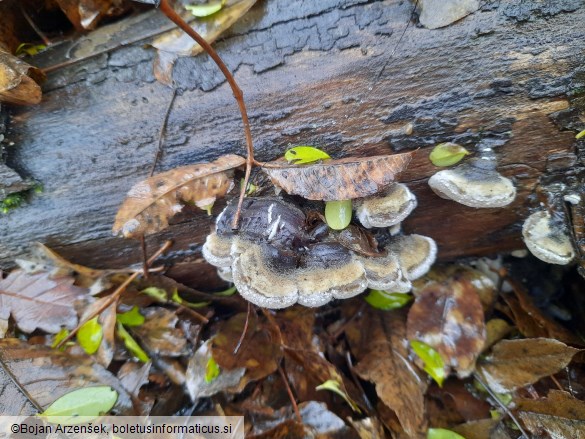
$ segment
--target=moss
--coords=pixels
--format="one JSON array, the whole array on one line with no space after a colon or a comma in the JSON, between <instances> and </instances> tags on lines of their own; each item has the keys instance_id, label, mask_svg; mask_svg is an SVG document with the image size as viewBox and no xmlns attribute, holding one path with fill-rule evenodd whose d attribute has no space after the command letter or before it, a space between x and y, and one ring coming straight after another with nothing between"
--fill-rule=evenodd
<instances>
[{"instance_id":1,"label":"moss","mask_svg":"<svg viewBox=\"0 0 585 439\"><path fill-rule=\"evenodd\" d=\"M11 211L21 206L29 198L32 193L41 193L43 190L42 185L38 184L29 189L22 191L10 194L5 198L0 201L0 212L3 214L7 214Z\"/></svg>"}]
</instances>

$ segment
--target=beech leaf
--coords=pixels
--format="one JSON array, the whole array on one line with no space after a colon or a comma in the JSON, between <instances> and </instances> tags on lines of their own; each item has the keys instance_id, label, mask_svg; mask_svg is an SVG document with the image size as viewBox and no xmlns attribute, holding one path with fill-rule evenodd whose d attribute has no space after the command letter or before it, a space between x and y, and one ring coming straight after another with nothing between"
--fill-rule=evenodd
<instances>
[{"instance_id":1,"label":"beech leaf","mask_svg":"<svg viewBox=\"0 0 585 439\"><path fill-rule=\"evenodd\" d=\"M41 89L37 82L41 80L44 76L40 70L33 67L23 61L17 57L5 52L0 49L0 102L5 102L22 105L28 105L40 103L42 95Z\"/></svg>"},{"instance_id":2,"label":"beech leaf","mask_svg":"<svg viewBox=\"0 0 585 439\"><path fill-rule=\"evenodd\" d=\"M323 151L317 148L309 146L297 146L286 151L285 155L285 159L290 163L298 165L312 163L321 160L331 159L329 155Z\"/></svg>"},{"instance_id":3,"label":"beech leaf","mask_svg":"<svg viewBox=\"0 0 585 439\"><path fill-rule=\"evenodd\" d=\"M325 204L325 218L328 225L331 229L338 230L342 230L346 228L351 221L352 215L352 200L342 200L340 201L327 201Z\"/></svg>"},{"instance_id":4,"label":"beech leaf","mask_svg":"<svg viewBox=\"0 0 585 439\"><path fill-rule=\"evenodd\" d=\"M141 361L145 363L151 360L150 359L144 350L140 346L136 341L128 332L121 323L117 323L117 331L118 335L123 341L125 346L128 350L132 354Z\"/></svg>"},{"instance_id":5,"label":"beech leaf","mask_svg":"<svg viewBox=\"0 0 585 439\"><path fill-rule=\"evenodd\" d=\"M145 320L145 318L140 312L139 308L135 305L131 310L124 313L117 314L116 318L118 322L128 327L139 326L143 324Z\"/></svg>"},{"instance_id":6,"label":"beech leaf","mask_svg":"<svg viewBox=\"0 0 585 439\"><path fill-rule=\"evenodd\" d=\"M77 340L85 352L91 355L95 353L98 349L102 341L103 337L103 332L102 327L98 321L98 316L88 321L82 325L77 333Z\"/></svg>"},{"instance_id":7,"label":"beech leaf","mask_svg":"<svg viewBox=\"0 0 585 439\"><path fill-rule=\"evenodd\" d=\"M96 387L89 387L75 390L64 395L55 401L42 413L38 416L45 417L59 417L59 423L67 425L74 424L78 422L85 422L104 414L108 413L114 406L118 398L118 394L115 390L108 386L98 386Z\"/></svg>"},{"instance_id":8,"label":"beech leaf","mask_svg":"<svg viewBox=\"0 0 585 439\"><path fill-rule=\"evenodd\" d=\"M417 340L411 340L410 344L414 352L422 361L424 365L424 369L437 383L441 387L446 377L444 361L443 360L438 352L430 346Z\"/></svg>"},{"instance_id":9,"label":"beech leaf","mask_svg":"<svg viewBox=\"0 0 585 439\"><path fill-rule=\"evenodd\" d=\"M402 293L391 293L379 290L371 290L365 298L366 301L374 308L386 311L403 307L410 302L413 298L412 294Z\"/></svg>"},{"instance_id":10,"label":"beech leaf","mask_svg":"<svg viewBox=\"0 0 585 439\"><path fill-rule=\"evenodd\" d=\"M11 314L17 325L22 331L28 333L32 332L37 328L49 333L58 333L63 326L71 330L77 325L77 316L74 306L75 301L81 298L86 290L73 285L74 280L70 277L50 278L49 273L28 274L20 270L15 270L9 274L7 278L0 280L0 321L7 321ZM0 333L0 337L5 334Z\"/></svg>"},{"instance_id":11,"label":"beech leaf","mask_svg":"<svg viewBox=\"0 0 585 439\"><path fill-rule=\"evenodd\" d=\"M554 339L538 338L531 339L503 340L494 345L490 355L481 361L478 365L479 371L491 389L498 393L506 393L534 383L544 377L552 375L558 372L568 365L574 355L581 351Z\"/></svg>"},{"instance_id":12,"label":"beech leaf","mask_svg":"<svg viewBox=\"0 0 585 439\"><path fill-rule=\"evenodd\" d=\"M446 143L442 143L435 146L429 155L429 158L433 165L439 167L445 167L453 165L461 161L465 156L471 154L468 150L457 144L448 142Z\"/></svg>"},{"instance_id":13,"label":"beech leaf","mask_svg":"<svg viewBox=\"0 0 585 439\"><path fill-rule=\"evenodd\" d=\"M290 194L299 195L310 200L321 200L325 201L346 200L365 197L375 194L394 181L397 175L406 168L410 161L413 153L402 153L404 154L386 155L359 158L353 157L305 165L291 165L282 160L266 163L262 168L274 184Z\"/></svg>"},{"instance_id":14,"label":"beech leaf","mask_svg":"<svg viewBox=\"0 0 585 439\"><path fill-rule=\"evenodd\" d=\"M483 348L486 338L486 332L483 309L478 290L485 286L479 282L475 271L464 267L457 267L453 270L448 270L443 277L436 269L427 276L432 280L421 288L415 288L415 301L409 311L407 325L408 339L424 342L439 352L445 363L446 373L452 368L456 371L459 377L468 377L475 369L475 363Z\"/></svg>"},{"instance_id":15,"label":"beech leaf","mask_svg":"<svg viewBox=\"0 0 585 439\"><path fill-rule=\"evenodd\" d=\"M134 185L128 193L126 198L118 210L113 228L115 235L120 233L127 238L136 238L158 232L168 226L169 219L182 210L183 203L193 203L200 207L208 206L218 197L224 196L233 186L233 169L245 164L245 159L236 155L225 155L212 162L180 167L153 176Z\"/></svg>"}]
</instances>

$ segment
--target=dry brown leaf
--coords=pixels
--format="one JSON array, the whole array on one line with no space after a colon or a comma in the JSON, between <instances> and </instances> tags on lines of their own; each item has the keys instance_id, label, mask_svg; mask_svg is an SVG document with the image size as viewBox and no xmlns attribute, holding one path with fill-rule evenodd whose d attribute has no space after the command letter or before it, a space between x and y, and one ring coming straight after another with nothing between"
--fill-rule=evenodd
<instances>
[{"instance_id":1,"label":"dry brown leaf","mask_svg":"<svg viewBox=\"0 0 585 439\"><path fill-rule=\"evenodd\" d=\"M352 157L305 165L292 165L282 160L266 163L262 168L274 184L290 194L299 195L307 199L328 201L343 200L366 197L375 194L394 181L397 175L407 167L412 157L412 152L399 154L364 157Z\"/></svg>"},{"instance_id":2,"label":"dry brown leaf","mask_svg":"<svg viewBox=\"0 0 585 439\"><path fill-rule=\"evenodd\" d=\"M36 407L32 404L23 391L16 385L0 363L0 411L3 415L24 416L28 416L36 414L38 411Z\"/></svg>"},{"instance_id":3,"label":"dry brown leaf","mask_svg":"<svg viewBox=\"0 0 585 439\"><path fill-rule=\"evenodd\" d=\"M511 439L501 421L497 419L483 419L481 420L467 422L450 428L453 431L461 435L466 439Z\"/></svg>"},{"instance_id":4,"label":"dry brown leaf","mask_svg":"<svg viewBox=\"0 0 585 439\"><path fill-rule=\"evenodd\" d=\"M41 89L37 82L42 80L44 76L41 71L10 54L0 50L0 102L5 102L22 105L28 105L40 103L42 95Z\"/></svg>"},{"instance_id":5,"label":"dry brown leaf","mask_svg":"<svg viewBox=\"0 0 585 439\"><path fill-rule=\"evenodd\" d=\"M424 397L427 387L427 379L409 359L408 344L406 336L406 316L401 310L385 312L367 308L360 318L355 319L347 326L346 333L352 351L359 361L354 371L362 378L373 382L376 387L376 392L385 405L394 411L406 433L412 437L424 436L427 426Z\"/></svg>"},{"instance_id":6,"label":"dry brown leaf","mask_svg":"<svg viewBox=\"0 0 585 439\"><path fill-rule=\"evenodd\" d=\"M55 0L63 12L74 26L77 30L81 31L94 29L102 18L120 15L128 9L129 3L123 0Z\"/></svg>"},{"instance_id":7,"label":"dry brown leaf","mask_svg":"<svg viewBox=\"0 0 585 439\"><path fill-rule=\"evenodd\" d=\"M16 339L0 339L0 367L5 368L21 387L44 409L61 396L74 390L94 385L108 385L118 392L118 397L114 410L115 414L126 415L135 415L130 397L117 378L87 355L75 356L40 345L30 345L23 341ZM13 414L4 412L2 414Z\"/></svg>"},{"instance_id":8,"label":"dry brown leaf","mask_svg":"<svg viewBox=\"0 0 585 439\"><path fill-rule=\"evenodd\" d=\"M252 316L250 317L249 324L245 337L236 355L234 355L234 350L240 339L245 323L246 313L239 313L221 324L217 334L213 337L211 349L213 358L221 368L229 370L240 368L245 368L246 372L240 383L240 390L249 382L261 379L275 372L282 357L282 353L279 343L279 338L272 326L261 322Z\"/></svg>"},{"instance_id":9,"label":"dry brown leaf","mask_svg":"<svg viewBox=\"0 0 585 439\"><path fill-rule=\"evenodd\" d=\"M174 63L178 57L193 56L203 52L203 48L179 28L157 37L152 44L158 51L154 64L154 74L158 81L168 86L172 86L172 74ZM255 4L256 0L230 0L219 12L203 19L194 19L191 13L183 13L183 17L208 43L212 43L239 19Z\"/></svg>"},{"instance_id":10,"label":"dry brown leaf","mask_svg":"<svg viewBox=\"0 0 585 439\"><path fill-rule=\"evenodd\" d=\"M113 228L115 234L121 233L126 237L136 238L145 235L155 233L167 227L169 219L182 210L182 203L193 203L199 207L203 207L213 204L216 198L223 196L233 187L233 169L242 166L246 160L238 155L225 155L210 163L204 163L180 167L153 176L134 185L118 210Z\"/></svg>"},{"instance_id":11,"label":"dry brown leaf","mask_svg":"<svg viewBox=\"0 0 585 439\"><path fill-rule=\"evenodd\" d=\"M534 383L542 378L556 373L568 365L574 355L581 351L554 339L536 338L533 339L503 340L494 345L490 355L478 362L478 370L492 390L498 393L507 393L514 390Z\"/></svg>"},{"instance_id":12,"label":"dry brown leaf","mask_svg":"<svg viewBox=\"0 0 585 439\"><path fill-rule=\"evenodd\" d=\"M6 279L0 280L0 321L7 321L11 314L17 325L24 332L29 333L38 328L49 333L58 333L63 326L70 329L74 328L77 323L77 316L74 306L75 301L87 294L86 290L73 285L73 279L69 277L63 277L51 280L48 273L42 273L30 275L20 270L14 270Z\"/></svg>"},{"instance_id":13,"label":"dry brown leaf","mask_svg":"<svg viewBox=\"0 0 585 439\"><path fill-rule=\"evenodd\" d=\"M145 309L141 312L145 317L145 322L141 325L130 328L130 330L140 341L140 345L146 350L149 355L153 355L171 357L178 357L187 354L187 342L185 334L182 329L176 327L178 319L175 313L165 308L157 307L150 307Z\"/></svg>"},{"instance_id":14,"label":"dry brown leaf","mask_svg":"<svg viewBox=\"0 0 585 439\"><path fill-rule=\"evenodd\" d=\"M483 348L486 338L486 330L482 306L471 271L461 266L456 270L449 270L448 275L438 280L430 281L421 289L416 291L416 299L408 314L407 329L408 340L419 340L429 345L439 352L447 369L451 367L456 371L459 377L468 377L474 370L476 361Z\"/></svg>"}]
</instances>

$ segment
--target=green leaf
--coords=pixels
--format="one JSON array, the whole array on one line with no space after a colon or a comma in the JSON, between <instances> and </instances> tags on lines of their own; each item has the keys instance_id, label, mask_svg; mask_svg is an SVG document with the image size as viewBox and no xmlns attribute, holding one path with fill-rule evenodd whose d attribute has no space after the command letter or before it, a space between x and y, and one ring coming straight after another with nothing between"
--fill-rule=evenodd
<instances>
[{"instance_id":1,"label":"green leaf","mask_svg":"<svg viewBox=\"0 0 585 439\"><path fill-rule=\"evenodd\" d=\"M428 157L434 166L441 167L452 166L462 160L465 156L471 154L463 147L454 143L447 142L436 145Z\"/></svg>"},{"instance_id":2,"label":"green leaf","mask_svg":"<svg viewBox=\"0 0 585 439\"><path fill-rule=\"evenodd\" d=\"M138 306L134 306L131 310L124 313L117 314L116 319L118 322L128 327L139 326L143 324L146 318L140 313Z\"/></svg>"},{"instance_id":3,"label":"green leaf","mask_svg":"<svg viewBox=\"0 0 585 439\"><path fill-rule=\"evenodd\" d=\"M52 417L56 416L60 417L59 423L68 425L77 423L86 422L110 411L117 401L118 394L115 390L108 386L96 386L77 389L62 396L52 403L43 413L39 414L40 417Z\"/></svg>"},{"instance_id":4,"label":"green leaf","mask_svg":"<svg viewBox=\"0 0 585 439\"><path fill-rule=\"evenodd\" d=\"M424 369L437 383L441 388L446 376L444 366L444 362L439 353L433 348L427 344L416 340L411 340L410 344L415 354L424 362Z\"/></svg>"},{"instance_id":5,"label":"green leaf","mask_svg":"<svg viewBox=\"0 0 585 439\"><path fill-rule=\"evenodd\" d=\"M52 348L56 348L62 340L66 338L69 334L69 330L66 328L62 328L55 336L55 337L51 345ZM64 346L60 348L62 349L60 350L64 350L65 346Z\"/></svg>"},{"instance_id":6,"label":"green leaf","mask_svg":"<svg viewBox=\"0 0 585 439\"><path fill-rule=\"evenodd\" d=\"M218 12L224 7L225 1L218 2L211 2L206 4L186 5L185 9L189 10L193 16L201 18L206 17Z\"/></svg>"},{"instance_id":7,"label":"green leaf","mask_svg":"<svg viewBox=\"0 0 585 439\"><path fill-rule=\"evenodd\" d=\"M219 366L216 362L213 357L210 357L206 365L205 381L208 385L210 383L219 376L220 372L220 370Z\"/></svg>"},{"instance_id":8,"label":"green leaf","mask_svg":"<svg viewBox=\"0 0 585 439\"><path fill-rule=\"evenodd\" d=\"M576 135L576 139L580 139L585 137L585 130L584 130L580 132Z\"/></svg>"},{"instance_id":9,"label":"green leaf","mask_svg":"<svg viewBox=\"0 0 585 439\"><path fill-rule=\"evenodd\" d=\"M98 321L98 316L88 321L82 325L77 333L77 340L80 345L86 353L90 354L94 354L98 349L100 345L103 338L103 332L101 324Z\"/></svg>"},{"instance_id":10,"label":"green leaf","mask_svg":"<svg viewBox=\"0 0 585 439\"><path fill-rule=\"evenodd\" d=\"M331 158L328 154L321 150L310 146L297 146L286 151L285 155L285 159L290 163L296 164L296 165L312 163L321 160L325 160Z\"/></svg>"},{"instance_id":11,"label":"green leaf","mask_svg":"<svg viewBox=\"0 0 585 439\"><path fill-rule=\"evenodd\" d=\"M134 339L126 330L122 324L118 322L117 326L118 336L122 339L124 343L126 348L137 358L141 361L146 363L151 360L146 353L138 344Z\"/></svg>"},{"instance_id":12,"label":"green leaf","mask_svg":"<svg viewBox=\"0 0 585 439\"><path fill-rule=\"evenodd\" d=\"M145 294L155 299L160 302L165 302L165 304L168 300L168 297L167 292L163 289L156 287L149 287L141 291L142 294Z\"/></svg>"},{"instance_id":13,"label":"green leaf","mask_svg":"<svg viewBox=\"0 0 585 439\"><path fill-rule=\"evenodd\" d=\"M482 383L477 380L474 380L473 384L476 389L483 393L490 395L490 396L495 395L498 400L505 406L507 406L512 402L513 398L512 393L498 393L493 391L490 393L485 387Z\"/></svg>"},{"instance_id":14,"label":"green leaf","mask_svg":"<svg viewBox=\"0 0 585 439\"><path fill-rule=\"evenodd\" d=\"M427 435L427 439L464 439L466 438L452 431L444 429L438 428L429 428Z\"/></svg>"},{"instance_id":15,"label":"green leaf","mask_svg":"<svg viewBox=\"0 0 585 439\"><path fill-rule=\"evenodd\" d=\"M214 295L218 296L222 296L226 297L231 296L237 292L237 290L236 286L233 286L221 292L214 293Z\"/></svg>"},{"instance_id":16,"label":"green leaf","mask_svg":"<svg viewBox=\"0 0 585 439\"><path fill-rule=\"evenodd\" d=\"M355 402L342 390L339 382L335 380L331 379L314 388L317 390L328 390L333 392L337 394L343 398L350 406L352 410L359 413L361 412L359 408Z\"/></svg>"},{"instance_id":17,"label":"green leaf","mask_svg":"<svg viewBox=\"0 0 585 439\"><path fill-rule=\"evenodd\" d=\"M248 184L246 191L246 195L252 195L258 188L259 187L255 185L249 181ZM240 183L240 190L243 186L244 182L244 178L241 178Z\"/></svg>"},{"instance_id":18,"label":"green leaf","mask_svg":"<svg viewBox=\"0 0 585 439\"><path fill-rule=\"evenodd\" d=\"M15 54L16 56L27 55L32 56L37 54L45 50L47 47L46 45L42 44L35 45L30 43L21 43L17 48Z\"/></svg>"},{"instance_id":19,"label":"green leaf","mask_svg":"<svg viewBox=\"0 0 585 439\"><path fill-rule=\"evenodd\" d=\"M352 215L352 200L342 200L340 201L329 201L325 203L325 218L328 225L331 229L338 230L342 230L346 228L351 221Z\"/></svg>"},{"instance_id":20,"label":"green leaf","mask_svg":"<svg viewBox=\"0 0 585 439\"><path fill-rule=\"evenodd\" d=\"M365 298L366 302L370 304L374 308L386 311L403 307L411 301L413 297L411 294L401 293L391 293L380 290L371 290L369 294Z\"/></svg>"},{"instance_id":21,"label":"green leaf","mask_svg":"<svg viewBox=\"0 0 585 439\"><path fill-rule=\"evenodd\" d=\"M206 211L208 215L208 216L212 216L212 209L214 205L214 202L213 202L209 204L204 206L200 206L201 209Z\"/></svg>"},{"instance_id":22,"label":"green leaf","mask_svg":"<svg viewBox=\"0 0 585 439\"><path fill-rule=\"evenodd\" d=\"M204 302L194 303L186 301L180 297L177 290L175 289L172 295L171 300L177 303L190 308L195 309L202 308L207 306L212 302Z\"/></svg>"}]
</instances>

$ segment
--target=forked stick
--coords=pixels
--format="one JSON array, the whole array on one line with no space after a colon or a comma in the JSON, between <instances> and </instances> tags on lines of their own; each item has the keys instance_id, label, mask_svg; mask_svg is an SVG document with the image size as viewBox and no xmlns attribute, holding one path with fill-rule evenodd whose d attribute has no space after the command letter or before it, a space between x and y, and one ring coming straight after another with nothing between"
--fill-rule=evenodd
<instances>
[{"instance_id":1,"label":"forked stick","mask_svg":"<svg viewBox=\"0 0 585 439\"><path fill-rule=\"evenodd\" d=\"M246 166L245 175L239 198L237 209L233 219L232 226L233 230L238 228L242 205L254 161L254 152L252 139L247 112L243 97L243 93L237 84L233 76L213 47L179 16L169 4L168 0L162 0L160 3L160 10L172 21L200 45L204 50L213 60L219 68L228 82L232 90L240 111L244 129L247 149Z\"/></svg>"}]
</instances>

